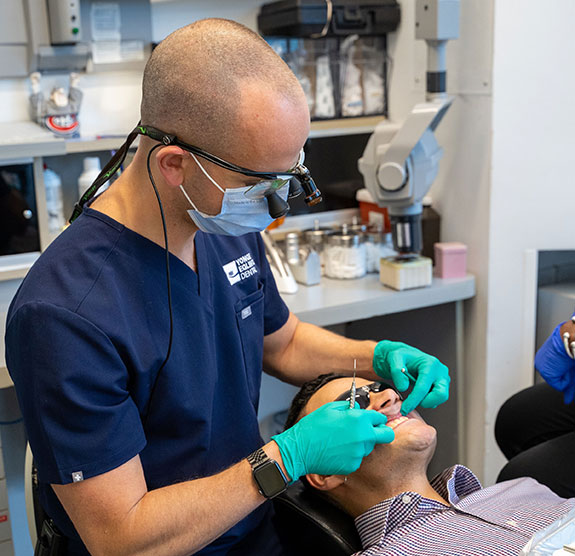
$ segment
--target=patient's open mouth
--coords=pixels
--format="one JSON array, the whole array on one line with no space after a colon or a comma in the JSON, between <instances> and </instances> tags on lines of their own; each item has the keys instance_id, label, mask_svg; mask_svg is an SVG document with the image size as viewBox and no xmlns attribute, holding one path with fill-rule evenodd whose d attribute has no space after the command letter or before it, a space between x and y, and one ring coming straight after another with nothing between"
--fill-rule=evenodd
<instances>
[{"instance_id":1,"label":"patient's open mouth","mask_svg":"<svg viewBox=\"0 0 575 556\"><path fill-rule=\"evenodd\" d=\"M411 417L404 416L398 413L399 414L388 416L388 420L387 424L390 428L394 429L405 422L411 419L409 418Z\"/></svg>"}]
</instances>

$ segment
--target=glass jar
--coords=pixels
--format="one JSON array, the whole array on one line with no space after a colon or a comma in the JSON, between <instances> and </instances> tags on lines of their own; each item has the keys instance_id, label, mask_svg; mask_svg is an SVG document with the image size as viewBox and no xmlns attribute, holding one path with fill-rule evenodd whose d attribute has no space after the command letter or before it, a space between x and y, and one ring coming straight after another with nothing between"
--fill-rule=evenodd
<instances>
[{"instance_id":1,"label":"glass jar","mask_svg":"<svg viewBox=\"0 0 575 556\"><path fill-rule=\"evenodd\" d=\"M342 279L351 279L363 277L366 273L367 268L366 247L361 235L350 231L346 227L342 227L341 231L328 236L325 251L326 275L331 278Z\"/></svg>"},{"instance_id":2,"label":"glass jar","mask_svg":"<svg viewBox=\"0 0 575 556\"><path fill-rule=\"evenodd\" d=\"M383 227L381 226L369 227L364 235L366 248L366 264L368 273L378 273L380 269L380 259L397 255L397 253L393 248L391 233L385 234L383 232Z\"/></svg>"},{"instance_id":3,"label":"glass jar","mask_svg":"<svg viewBox=\"0 0 575 556\"><path fill-rule=\"evenodd\" d=\"M319 220L315 220L313 228L303 231L303 237L305 242L308 246L319 254L321 267L321 275L325 277L325 254L326 238L335 231L331 228L322 228L319 224Z\"/></svg>"}]
</instances>

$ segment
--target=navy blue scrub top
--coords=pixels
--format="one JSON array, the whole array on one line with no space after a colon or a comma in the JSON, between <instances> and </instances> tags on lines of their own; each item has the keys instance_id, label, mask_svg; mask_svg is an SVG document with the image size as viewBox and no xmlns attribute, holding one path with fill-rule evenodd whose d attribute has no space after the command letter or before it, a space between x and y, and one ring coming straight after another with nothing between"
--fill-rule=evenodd
<instances>
[{"instance_id":1,"label":"navy blue scrub top","mask_svg":"<svg viewBox=\"0 0 575 556\"><path fill-rule=\"evenodd\" d=\"M41 504L68 538L80 539L49 484L64 484L108 472L140 454L148 490L195 478L212 475L241 460L262 444L257 419L264 337L285 325L289 312L277 291L259 234L251 234L236 238L199 233L195 237L198 274L176 257L170 255L174 332L171 356L160 375L145 427L143 421L155 376L166 355L169 336L169 322L164 249L94 209L88 209L49 246L29 272L11 304L7 320L6 361L18 395L41 484ZM199 554L225 553L256 528L262 528L270 509L266 503Z\"/></svg>"}]
</instances>

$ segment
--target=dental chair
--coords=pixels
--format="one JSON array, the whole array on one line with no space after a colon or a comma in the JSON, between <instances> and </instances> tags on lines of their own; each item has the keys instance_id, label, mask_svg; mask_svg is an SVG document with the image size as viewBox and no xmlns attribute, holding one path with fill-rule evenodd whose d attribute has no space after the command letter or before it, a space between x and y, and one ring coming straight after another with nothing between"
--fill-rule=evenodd
<instances>
[{"instance_id":1,"label":"dental chair","mask_svg":"<svg viewBox=\"0 0 575 556\"><path fill-rule=\"evenodd\" d=\"M276 515L276 527L283 544L292 554L300 556L316 556L326 554L333 556L348 556L362 549L360 539L355 527L353 518L310 489L305 487L301 481L296 481L286 492L274 498L274 504Z\"/></svg>"}]
</instances>

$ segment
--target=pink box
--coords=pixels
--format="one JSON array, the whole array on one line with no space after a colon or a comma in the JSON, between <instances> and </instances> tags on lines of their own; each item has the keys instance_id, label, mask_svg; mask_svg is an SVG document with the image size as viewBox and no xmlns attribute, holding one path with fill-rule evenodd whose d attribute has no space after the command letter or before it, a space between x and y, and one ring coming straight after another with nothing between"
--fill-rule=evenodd
<instances>
[{"instance_id":1,"label":"pink box","mask_svg":"<svg viewBox=\"0 0 575 556\"><path fill-rule=\"evenodd\" d=\"M435 259L435 275L440 278L460 278L465 277L467 272L466 265L467 245L457 242L434 243Z\"/></svg>"}]
</instances>

